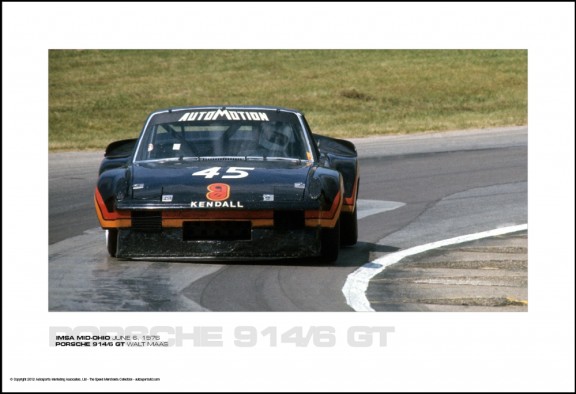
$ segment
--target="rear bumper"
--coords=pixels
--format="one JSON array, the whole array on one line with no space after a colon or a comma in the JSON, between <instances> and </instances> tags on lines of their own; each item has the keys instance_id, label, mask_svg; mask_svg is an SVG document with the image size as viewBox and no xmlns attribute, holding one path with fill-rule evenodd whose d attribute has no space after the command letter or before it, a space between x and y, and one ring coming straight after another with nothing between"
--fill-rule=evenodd
<instances>
[{"instance_id":1,"label":"rear bumper","mask_svg":"<svg viewBox=\"0 0 576 394\"><path fill-rule=\"evenodd\" d=\"M251 229L251 239L241 240L184 240L183 228L165 228L161 231L155 232L135 231L131 229L119 229L117 257L139 259L149 258L154 259L208 259L239 260L259 258L268 259L301 258L319 256L321 251L320 228L306 228L295 230L263 229L257 228Z\"/></svg>"}]
</instances>

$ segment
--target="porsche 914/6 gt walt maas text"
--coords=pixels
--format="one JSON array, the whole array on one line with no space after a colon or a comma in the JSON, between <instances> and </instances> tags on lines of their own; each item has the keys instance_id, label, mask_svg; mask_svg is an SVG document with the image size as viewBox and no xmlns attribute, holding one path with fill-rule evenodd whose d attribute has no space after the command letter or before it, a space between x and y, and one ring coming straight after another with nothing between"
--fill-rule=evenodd
<instances>
[{"instance_id":1,"label":"porsche 914/6 gt walt maas text","mask_svg":"<svg viewBox=\"0 0 576 394\"><path fill-rule=\"evenodd\" d=\"M112 257L127 258L179 259L198 258L235 259L316 257L323 262L335 262L341 245L354 245L357 240L357 221L356 206L359 178L356 149L351 142L313 134L302 112L279 107L227 106L168 108L153 112L147 119L139 138L114 142L108 146L99 170L99 177L94 196L96 211L101 227L106 230L107 250Z\"/></svg>"}]
</instances>

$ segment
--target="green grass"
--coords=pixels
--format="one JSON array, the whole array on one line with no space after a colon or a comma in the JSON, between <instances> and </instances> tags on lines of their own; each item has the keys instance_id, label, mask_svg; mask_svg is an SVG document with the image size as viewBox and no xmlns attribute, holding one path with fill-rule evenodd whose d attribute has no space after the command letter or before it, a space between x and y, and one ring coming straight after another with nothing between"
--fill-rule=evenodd
<instances>
[{"instance_id":1,"label":"green grass","mask_svg":"<svg viewBox=\"0 0 576 394\"><path fill-rule=\"evenodd\" d=\"M338 137L357 137L398 133L492 127L527 124L527 50L49 50L49 150L73 150L102 149L112 141L137 136L148 114L157 109L179 106L215 104L254 104L283 106L303 110L315 132Z\"/></svg>"}]
</instances>

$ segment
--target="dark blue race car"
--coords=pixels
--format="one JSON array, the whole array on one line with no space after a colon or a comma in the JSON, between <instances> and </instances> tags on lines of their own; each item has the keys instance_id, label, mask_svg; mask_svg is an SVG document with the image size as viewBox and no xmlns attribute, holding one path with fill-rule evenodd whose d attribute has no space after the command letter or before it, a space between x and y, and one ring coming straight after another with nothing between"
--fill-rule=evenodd
<instances>
[{"instance_id":1,"label":"dark blue race car","mask_svg":"<svg viewBox=\"0 0 576 394\"><path fill-rule=\"evenodd\" d=\"M99 177L94 197L96 212L102 228L106 230L108 252L112 257L125 258L176 259L183 260L196 258L235 259L318 257L322 262L332 262L337 259L341 245L354 245L357 240L357 224L356 205L359 182L357 155L352 142L312 134L303 113L292 109L258 106L206 106L160 110L150 114L138 139L118 141L108 146L99 170Z\"/></svg>"}]
</instances>

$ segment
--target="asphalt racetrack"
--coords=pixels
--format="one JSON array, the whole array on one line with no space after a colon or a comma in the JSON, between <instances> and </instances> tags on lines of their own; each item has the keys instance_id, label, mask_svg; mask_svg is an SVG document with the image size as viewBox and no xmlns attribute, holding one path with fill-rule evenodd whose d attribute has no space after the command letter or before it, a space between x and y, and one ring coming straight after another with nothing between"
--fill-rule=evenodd
<instances>
[{"instance_id":1,"label":"asphalt racetrack","mask_svg":"<svg viewBox=\"0 0 576 394\"><path fill-rule=\"evenodd\" d=\"M359 220L359 241L356 246L342 249L338 261L329 267L312 261L223 262L165 262L120 260L108 257L104 239L104 231L100 229L93 205L93 193L102 152L52 153L49 157L49 311L354 311L342 292L348 277L362 266L392 253L460 236L526 224L528 214L527 191L527 127L490 129L355 139L360 159ZM385 296L389 297L391 292L380 292Z\"/></svg>"}]
</instances>

